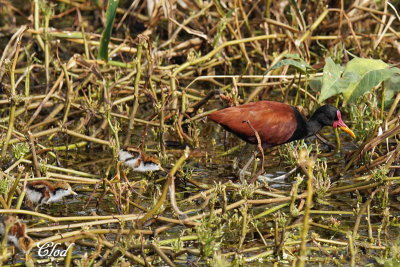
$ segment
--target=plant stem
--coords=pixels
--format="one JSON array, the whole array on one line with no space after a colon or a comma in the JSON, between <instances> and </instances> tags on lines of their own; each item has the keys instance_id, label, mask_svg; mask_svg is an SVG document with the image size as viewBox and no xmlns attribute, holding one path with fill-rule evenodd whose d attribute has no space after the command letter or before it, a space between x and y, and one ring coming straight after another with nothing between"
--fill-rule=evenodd
<instances>
[{"instance_id":1,"label":"plant stem","mask_svg":"<svg viewBox=\"0 0 400 267\"><path fill-rule=\"evenodd\" d=\"M141 40L138 46L137 50L136 61L136 74L134 86L134 94L135 98L134 102L130 116L129 126L128 127L128 131L126 135L124 144L126 145L130 144L130 138L133 132L134 128L135 117L139 106L139 85L141 74L141 64L142 48L143 44Z\"/></svg>"},{"instance_id":2,"label":"plant stem","mask_svg":"<svg viewBox=\"0 0 400 267\"><path fill-rule=\"evenodd\" d=\"M301 234L301 241L300 252L299 265L297 265L301 267L305 266L305 264L307 253L307 239L309 227L309 221L311 205L312 204L313 188L312 184L313 182L313 167L314 163L310 160L308 160L307 173L307 194L305 208L304 213L304 217L303 228Z\"/></svg>"},{"instance_id":3,"label":"plant stem","mask_svg":"<svg viewBox=\"0 0 400 267\"><path fill-rule=\"evenodd\" d=\"M10 93L11 105L9 119L8 128L4 143L3 143L1 155L1 159L4 159L6 154L10 139L14 129L15 117L17 103L16 102L16 98L15 77L15 70L21 43L21 39L23 35L26 30L26 27L22 27L19 32L19 34L16 41L17 43L16 52L15 50L14 59L11 67L10 74L10 78L11 88Z\"/></svg>"}]
</instances>

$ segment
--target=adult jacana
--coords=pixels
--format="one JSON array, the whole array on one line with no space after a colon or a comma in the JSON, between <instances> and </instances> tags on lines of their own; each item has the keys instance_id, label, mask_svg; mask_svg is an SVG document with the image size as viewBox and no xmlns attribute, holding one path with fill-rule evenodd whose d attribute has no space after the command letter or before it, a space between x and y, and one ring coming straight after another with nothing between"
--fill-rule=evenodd
<instances>
[{"instance_id":1,"label":"adult jacana","mask_svg":"<svg viewBox=\"0 0 400 267\"><path fill-rule=\"evenodd\" d=\"M258 132L263 148L275 146L297 140L303 139L314 135L325 126L338 127L355 138L354 134L343 121L341 117L341 112L336 108L329 105L325 105L318 108L308 121L303 116L295 107L283 103L271 101L260 101L233 107L226 108L212 113L207 117L216 122L228 131L233 133L245 141L252 144L257 144L257 139L254 131ZM246 121L249 121L254 129L253 131Z\"/></svg>"},{"instance_id":2,"label":"adult jacana","mask_svg":"<svg viewBox=\"0 0 400 267\"><path fill-rule=\"evenodd\" d=\"M252 144L258 144L255 132L256 130L258 134L263 148L271 147L297 140L303 139L314 135L325 126L338 127L349 134L354 138L354 134L343 121L341 117L341 112L336 108L329 105L325 105L317 109L308 121L303 116L296 108L287 104L271 101L260 101L239 106L226 108L212 113L207 117L216 122L228 131L233 133L245 141ZM249 165L254 157L245 165L244 169L240 172L240 176Z\"/></svg>"}]
</instances>

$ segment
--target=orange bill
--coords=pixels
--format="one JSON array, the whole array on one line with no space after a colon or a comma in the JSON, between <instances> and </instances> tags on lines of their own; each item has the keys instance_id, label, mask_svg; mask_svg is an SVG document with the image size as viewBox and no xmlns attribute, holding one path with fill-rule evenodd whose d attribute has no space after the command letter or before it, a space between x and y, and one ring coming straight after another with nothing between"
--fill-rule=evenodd
<instances>
[{"instance_id":1,"label":"orange bill","mask_svg":"<svg viewBox=\"0 0 400 267\"><path fill-rule=\"evenodd\" d=\"M354 138L356 138L356 136L351 129L346 126L343 126L339 127L339 128L350 135Z\"/></svg>"}]
</instances>

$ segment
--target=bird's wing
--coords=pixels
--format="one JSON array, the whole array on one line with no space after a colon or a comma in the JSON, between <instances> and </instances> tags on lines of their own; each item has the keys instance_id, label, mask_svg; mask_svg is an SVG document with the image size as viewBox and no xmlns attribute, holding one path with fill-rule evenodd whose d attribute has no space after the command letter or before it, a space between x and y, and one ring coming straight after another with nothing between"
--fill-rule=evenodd
<instances>
[{"instance_id":1,"label":"bird's wing","mask_svg":"<svg viewBox=\"0 0 400 267\"><path fill-rule=\"evenodd\" d=\"M292 107L286 104L268 101L261 101L236 107L232 107L217 111L209 115L210 119L222 125L227 130L235 134L244 140L256 144L257 140L254 132L245 121L249 121L253 127L259 134L261 141L264 145L276 145L284 143L292 136L296 128L297 122Z\"/></svg>"}]
</instances>

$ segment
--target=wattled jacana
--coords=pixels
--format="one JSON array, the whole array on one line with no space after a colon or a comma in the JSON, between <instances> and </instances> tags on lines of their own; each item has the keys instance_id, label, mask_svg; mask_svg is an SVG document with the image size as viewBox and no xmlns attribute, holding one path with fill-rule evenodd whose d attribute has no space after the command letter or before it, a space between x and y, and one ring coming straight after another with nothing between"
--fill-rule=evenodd
<instances>
[{"instance_id":1,"label":"wattled jacana","mask_svg":"<svg viewBox=\"0 0 400 267\"><path fill-rule=\"evenodd\" d=\"M352 136L355 137L354 133L348 128L341 118L341 112L336 108L329 105L325 105L317 109L308 122L297 109L287 104L271 101L260 101L239 106L226 108L212 113L207 117L216 122L228 131L233 133L245 141L252 144L257 144L257 140L254 132L245 121L249 121L260 137L262 146L266 148L306 138L314 135L325 126L338 127Z\"/></svg>"},{"instance_id":2,"label":"wattled jacana","mask_svg":"<svg viewBox=\"0 0 400 267\"><path fill-rule=\"evenodd\" d=\"M211 113L208 118L220 124L223 128L239 137L245 141L252 144L258 144L254 129L258 133L263 148L271 147L297 140L303 139L314 135L325 126L338 127L349 134L354 138L354 134L343 121L341 117L341 112L336 108L329 105L325 105L317 109L308 122L296 108L287 104L271 101L257 101L259 102L250 103L239 106L227 108ZM249 121L254 130L245 122Z\"/></svg>"}]
</instances>

